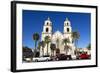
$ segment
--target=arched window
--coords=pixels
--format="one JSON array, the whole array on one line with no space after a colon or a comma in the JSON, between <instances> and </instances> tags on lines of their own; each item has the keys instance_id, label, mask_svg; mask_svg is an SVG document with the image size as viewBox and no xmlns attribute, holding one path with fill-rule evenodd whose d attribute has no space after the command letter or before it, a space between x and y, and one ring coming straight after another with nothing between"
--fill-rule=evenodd
<instances>
[{"instance_id":1,"label":"arched window","mask_svg":"<svg viewBox=\"0 0 100 73\"><path fill-rule=\"evenodd\" d=\"M48 30L50 29L46 28L46 32L50 31Z\"/></svg>"},{"instance_id":2,"label":"arched window","mask_svg":"<svg viewBox=\"0 0 100 73\"><path fill-rule=\"evenodd\" d=\"M68 21L66 24L65 22L65 26L69 26L69 25Z\"/></svg>"},{"instance_id":3,"label":"arched window","mask_svg":"<svg viewBox=\"0 0 100 73\"><path fill-rule=\"evenodd\" d=\"M67 28L67 32L69 32L69 28Z\"/></svg>"},{"instance_id":4,"label":"arched window","mask_svg":"<svg viewBox=\"0 0 100 73\"><path fill-rule=\"evenodd\" d=\"M47 24L48 25L49 25L48 21Z\"/></svg>"},{"instance_id":5,"label":"arched window","mask_svg":"<svg viewBox=\"0 0 100 73\"><path fill-rule=\"evenodd\" d=\"M68 21L67 23L67 27L69 25Z\"/></svg>"}]
</instances>

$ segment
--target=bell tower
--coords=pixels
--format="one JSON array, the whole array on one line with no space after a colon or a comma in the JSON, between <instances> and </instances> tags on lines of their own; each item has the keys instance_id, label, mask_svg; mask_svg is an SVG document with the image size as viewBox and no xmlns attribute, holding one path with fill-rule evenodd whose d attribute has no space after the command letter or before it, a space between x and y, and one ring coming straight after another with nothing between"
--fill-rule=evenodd
<instances>
[{"instance_id":1,"label":"bell tower","mask_svg":"<svg viewBox=\"0 0 100 73\"><path fill-rule=\"evenodd\" d=\"M51 40L52 36L52 23L49 17L48 16L47 20L44 21L43 31L42 32L41 41L45 41L45 37L48 36L49 36ZM42 47L40 50L40 56L47 55L47 43L42 51ZM48 45L48 55L51 55L50 42Z\"/></svg>"},{"instance_id":2,"label":"bell tower","mask_svg":"<svg viewBox=\"0 0 100 73\"><path fill-rule=\"evenodd\" d=\"M74 43L72 43L72 29L70 20L67 18L66 19L64 22L64 32L63 30L64 35L63 33L64 37L63 39L68 38L70 42L68 44L71 48L72 49L67 52L70 53L72 55L72 59L75 55L74 53L75 49Z\"/></svg>"},{"instance_id":3,"label":"bell tower","mask_svg":"<svg viewBox=\"0 0 100 73\"><path fill-rule=\"evenodd\" d=\"M69 38L71 35L72 31L71 24L68 18L66 18L66 20L64 22L64 29L63 33L64 31L64 36L65 38Z\"/></svg>"},{"instance_id":4,"label":"bell tower","mask_svg":"<svg viewBox=\"0 0 100 73\"><path fill-rule=\"evenodd\" d=\"M52 34L52 23L49 17L48 16L47 20L45 20L43 28L42 37L42 41L44 41L44 39L47 35L48 36L51 38Z\"/></svg>"}]
</instances>

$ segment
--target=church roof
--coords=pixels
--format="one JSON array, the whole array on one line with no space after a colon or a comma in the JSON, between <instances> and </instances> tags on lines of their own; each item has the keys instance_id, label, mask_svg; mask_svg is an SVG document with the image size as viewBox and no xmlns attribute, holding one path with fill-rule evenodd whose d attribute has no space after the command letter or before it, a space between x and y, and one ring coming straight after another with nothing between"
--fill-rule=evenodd
<instances>
[{"instance_id":1,"label":"church roof","mask_svg":"<svg viewBox=\"0 0 100 73\"><path fill-rule=\"evenodd\" d=\"M52 37L52 41L54 41L54 43L57 39L62 40L63 39L63 35L60 31L56 31L53 35Z\"/></svg>"},{"instance_id":2,"label":"church roof","mask_svg":"<svg viewBox=\"0 0 100 73\"><path fill-rule=\"evenodd\" d=\"M58 36L63 36L63 34L61 32L57 30L53 35L57 37L57 36L60 37Z\"/></svg>"},{"instance_id":3,"label":"church roof","mask_svg":"<svg viewBox=\"0 0 100 73\"><path fill-rule=\"evenodd\" d=\"M62 34L58 29L54 34Z\"/></svg>"}]
</instances>

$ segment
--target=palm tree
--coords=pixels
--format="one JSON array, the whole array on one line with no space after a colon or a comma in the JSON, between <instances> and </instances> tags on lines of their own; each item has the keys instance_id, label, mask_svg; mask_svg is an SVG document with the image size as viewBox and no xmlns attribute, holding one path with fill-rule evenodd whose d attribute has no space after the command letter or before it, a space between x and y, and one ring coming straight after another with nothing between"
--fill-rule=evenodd
<instances>
[{"instance_id":1,"label":"palm tree","mask_svg":"<svg viewBox=\"0 0 100 73\"><path fill-rule=\"evenodd\" d=\"M53 57L54 55L54 50L56 49L56 45L52 43L51 43L50 47L52 52L53 52Z\"/></svg>"},{"instance_id":2,"label":"palm tree","mask_svg":"<svg viewBox=\"0 0 100 73\"><path fill-rule=\"evenodd\" d=\"M77 48L78 40L80 36L78 32L74 31L76 32L72 32L72 44L74 41L76 48L75 53L77 56Z\"/></svg>"},{"instance_id":3,"label":"palm tree","mask_svg":"<svg viewBox=\"0 0 100 73\"><path fill-rule=\"evenodd\" d=\"M56 41L57 45L57 48L59 48L59 41L58 37Z\"/></svg>"},{"instance_id":4,"label":"palm tree","mask_svg":"<svg viewBox=\"0 0 100 73\"><path fill-rule=\"evenodd\" d=\"M88 44L87 49L90 50L91 50L91 44Z\"/></svg>"},{"instance_id":5,"label":"palm tree","mask_svg":"<svg viewBox=\"0 0 100 73\"><path fill-rule=\"evenodd\" d=\"M74 42L77 49L78 40L80 36L78 32L74 31L76 32L72 32L72 42L73 44Z\"/></svg>"},{"instance_id":6,"label":"palm tree","mask_svg":"<svg viewBox=\"0 0 100 73\"><path fill-rule=\"evenodd\" d=\"M38 43L37 50L39 52L39 56L40 54L41 42L39 41Z\"/></svg>"},{"instance_id":7,"label":"palm tree","mask_svg":"<svg viewBox=\"0 0 100 73\"><path fill-rule=\"evenodd\" d=\"M48 54L48 46L50 42L50 37L48 36L45 37L45 42L47 45L47 56Z\"/></svg>"},{"instance_id":8,"label":"palm tree","mask_svg":"<svg viewBox=\"0 0 100 73\"><path fill-rule=\"evenodd\" d=\"M58 48L56 48L56 55L59 55L60 53L60 49Z\"/></svg>"},{"instance_id":9,"label":"palm tree","mask_svg":"<svg viewBox=\"0 0 100 73\"><path fill-rule=\"evenodd\" d=\"M44 55L44 51L45 43L46 42L42 41L41 40L40 45L42 48L42 57Z\"/></svg>"},{"instance_id":10,"label":"palm tree","mask_svg":"<svg viewBox=\"0 0 100 73\"><path fill-rule=\"evenodd\" d=\"M33 39L35 42L35 46L34 44L35 48L34 54L35 54L37 43L37 42L39 39L39 34L38 33L34 33L33 35Z\"/></svg>"},{"instance_id":11,"label":"palm tree","mask_svg":"<svg viewBox=\"0 0 100 73\"><path fill-rule=\"evenodd\" d=\"M63 43L65 44L64 49L66 51L66 55L67 53L69 48L68 43L70 43L70 40L68 38L64 38L66 39L63 39Z\"/></svg>"}]
</instances>

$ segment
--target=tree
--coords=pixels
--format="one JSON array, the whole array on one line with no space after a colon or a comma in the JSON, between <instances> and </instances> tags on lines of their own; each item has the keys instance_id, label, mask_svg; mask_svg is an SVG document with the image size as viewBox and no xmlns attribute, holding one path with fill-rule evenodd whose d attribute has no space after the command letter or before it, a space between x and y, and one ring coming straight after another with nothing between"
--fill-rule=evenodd
<instances>
[{"instance_id":1,"label":"tree","mask_svg":"<svg viewBox=\"0 0 100 73\"><path fill-rule=\"evenodd\" d=\"M32 61L33 55L33 53L31 49L26 46L24 47L23 48L23 60L26 58L31 58L31 62Z\"/></svg>"},{"instance_id":2,"label":"tree","mask_svg":"<svg viewBox=\"0 0 100 73\"><path fill-rule=\"evenodd\" d=\"M54 55L54 50L56 49L56 45L52 43L51 42L50 49L51 47L51 52L53 52L53 57Z\"/></svg>"},{"instance_id":3,"label":"tree","mask_svg":"<svg viewBox=\"0 0 100 73\"><path fill-rule=\"evenodd\" d=\"M39 39L39 34L38 33L34 33L33 35L33 39L35 42L35 46L34 44L35 48L34 54L35 54L37 43L37 42Z\"/></svg>"},{"instance_id":4,"label":"tree","mask_svg":"<svg viewBox=\"0 0 100 73\"><path fill-rule=\"evenodd\" d=\"M41 46L41 42L38 42L38 47L37 45L36 53L38 53L40 57L40 53Z\"/></svg>"},{"instance_id":5,"label":"tree","mask_svg":"<svg viewBox=\"0 0 100 73\"><path fill-rule=\"evenodd\" d=\"M77 49L78 40L80 36L78 32L74 31L76 32L72 32L72 44L74 42Z\"/></svg>"},{"instance_id":6,"label":"tree","mask_svg":"<svg viewBox=\"0 0 100 73\"><path fill-rule=\"evenodd\" d=\"M45 43L46 42L42 41L39 43L42 48L42 56L44 56L44 51Z\"/></svg>"},{"instance_id":7,"label":"tree","mask_svg":"<svg viewBox=\"0 0 100 73\"><path fill-rule=\"evenodd\" d=\"M45 42L47 45L47 56L48 54L48 46L50 42L51 41L49 36L46 36L45 38Z\"/></svg>"},{"instance_id":8,"label":"tree","mask_svg":"<svg viewBox=\"0 0 100 73\"><path fill-rule=\"evenodd\" d=\"M58 37L56 41L57 45L57 48L59 48L59 41Z\"/></svg>"},{"instance_id":9,"label":"tree","mask_svg":"<svg viewBox=\"0 0 100 73\"><path fill-rule=\"evenodd\" d=\"M91 44L88 44L87 49L90 50L91 50Z\"/></svg>"},{"instance_id":10,"label":"tree","mask_svg":"<svg viewBox=\"0 0 100 73\"><path fill-rule=\"evenodd\" d=\"M41 52L40 51L41 45L41 42L38 42L37 51Z\"/></svg>"},{"instance_id":11,"label":"tree","mask_svg":"<svg viewBox=\"0 0 100 73\"><path fill-rule=\"evenodd\" d=\"M64 49L66 51L66 55L67 53L69 48L68 43L70 43L70 40L68 38L64 38L66 39L63 39L63 43L65 44Z\"/></svg>"},{"instance_id":12,"label":"tree","mask_svg":"<svg viewBox=\"0 0 100 73\"><path fill-rule=\"evenodd\" d=\"M56 48L56 55L59 55L60 53L60 49L58 48Z\"/></svg>"}]
</instances>

